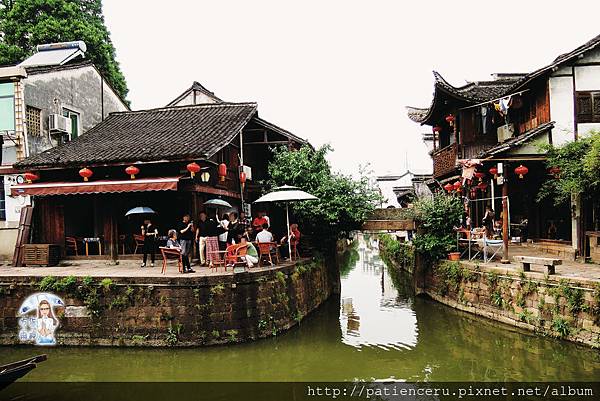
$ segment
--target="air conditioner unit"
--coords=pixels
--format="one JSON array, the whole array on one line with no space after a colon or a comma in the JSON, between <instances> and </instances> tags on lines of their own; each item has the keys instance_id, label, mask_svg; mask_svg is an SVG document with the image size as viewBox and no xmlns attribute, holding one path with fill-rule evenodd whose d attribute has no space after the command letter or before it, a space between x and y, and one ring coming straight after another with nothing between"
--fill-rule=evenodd
<instances>
[{"instance_id":1,"label":"air conditioner unit","mask_svg":"<svg viewBox=\"0 0 600 401\"><path fill-rule=\"evenodd\" d=\"M497 132L498 143L499 142L503 142L513 137L514 135L514 125L512 124L508 124L498 127Z\"/></svg>"},{"instance_id":2,"label":"air conditioner unit","mask_svg":"<svg viewBox=\"0 0 600 401\"><path fill-rule=\"evenodd\" d=\"M49 129L51 133L64 133L71 134L71 121L70 119L59 114L49 114Z\"/></svg>"}]
</instances>

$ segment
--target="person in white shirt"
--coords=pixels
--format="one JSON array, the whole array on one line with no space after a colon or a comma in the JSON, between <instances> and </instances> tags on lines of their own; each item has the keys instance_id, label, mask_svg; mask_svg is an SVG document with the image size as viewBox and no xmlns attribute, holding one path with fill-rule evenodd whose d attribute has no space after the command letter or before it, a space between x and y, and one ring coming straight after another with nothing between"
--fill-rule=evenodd
<instances>
[{"instance_id":1,"label":"person in white shirt","mask_svg":"<svg viewBox=\"0 0 600 401\"><path fill-rule=\"evenodd\" d=\"M229 217L227 213L223 214L222 219L220 222L221 227L226 231L221 234L218 236L220 248L221 250L225 250L227 246L228 233L229 221Z\"/></svg>"},{"instance_id":2,"label":"person in white shirt","mask_svg":"<svg viewBox=\"0 0 600 401\"><path fill-rule=\"evenodd\" d=\"M268 226L265 222L262 227L263 229L259 232L257 233L256 237L256 241L259 242L274 242L274 238L272 233L268 230Z\"/></svg>"}]
</instances>

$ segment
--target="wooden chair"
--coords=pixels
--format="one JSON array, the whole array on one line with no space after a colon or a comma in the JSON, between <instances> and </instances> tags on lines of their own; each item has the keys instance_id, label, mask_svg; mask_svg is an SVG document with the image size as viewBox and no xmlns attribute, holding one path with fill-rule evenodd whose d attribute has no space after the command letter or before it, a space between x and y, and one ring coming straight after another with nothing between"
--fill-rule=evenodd
<instances>
[{"instance_id":1,"label":"wooden chair","mask_svg":"<svg viewBox=\"0 0 600 401\"><path fill-rule=\"evenodd\" d=\"M273 260L274 255L278 265L279 263L279 256L277 250L277 243L273 242L258 242L259 258L259 267L264 260L268 260L271 265L274 265ZM273 248L275 251L275 253L272 253Z\"/></svg>"},{"instance_id":2,"label":"wooden chair","mask_svg":"<svg viewBox=\"0 0 600 401\"><path fill-rule=\"evenodd\" d=\"M290 260L296 260L300 258L300 255L298 250L299 242L300 241L296 241L291 243L291 250L292 254L290 256Z\"/></svg>"},{"instance_id":3,"label":"wooden chair","mask_svg":"<svg viewBox=\"0 0 600 401\"><path fill-rule=\"evenodd\" d=\"M165 274L166 272L167 264L169 259L177 259L178 263L178 270L181 274L183 272L183 268L182 257L180 250L175 248L159 247L163 258L163 262L161 274Z\"/></svg>"},{"instance_id":4,"label":"wooden chair","mask_svg":"<svg viewBox=\"0 0 600 401\"><path fill-rule=\"evenodd\" d=\"M139 234L134 234L133 236L135 241L135 245L134 254L136 254L139 247L143 249L144 241L144 236Z\"/></svg>"},{"instance_id":5,"label":"wooden chair","mask_svg":"<svg viewBox=\"0 0 600 401\"><path fill-rule=\"evenodd\" d=\"M74 251L75 256L78 256L78 250L77 239L74 237L67 236L65 239L66 246L66 250L67 252L70 250Z\"/></svg>"},{"instance_id":6,"label":"wooden chair","mask_svg":"<svg viewBox=\"0 0 600 401\"><path fill-rule=\"evenodd\" d=\"M238 245L229 245L226 250L225 259L225 271L227 271L227 267L233 265L233 267L240 264L246 265L246 261L242 258L243 254L242 250L245 250L247 247L241 247Z\"/></svg>"},{"instance_id":7,"label":"wooden chair","mask_svg":"<svg viewBox=\"0 0 600 401\"><path fill-rule=\"evenodd\" d=\"M122 254L125 255L126 247L126 235L121 234L118 238L118 247L122 249Z\"/></svg>"}]
</instances>

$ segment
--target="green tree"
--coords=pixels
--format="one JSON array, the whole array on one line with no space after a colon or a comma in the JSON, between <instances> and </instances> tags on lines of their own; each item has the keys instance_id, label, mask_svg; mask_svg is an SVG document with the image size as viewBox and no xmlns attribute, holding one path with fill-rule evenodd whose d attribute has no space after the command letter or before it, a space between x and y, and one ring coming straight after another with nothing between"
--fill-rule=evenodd
<instances>
[{"instance_id":1,"label":"green tree","mask_svg":"<svg viewBox=\"0 0 600 401\"><path fill-rule=\"evenodd\" d=\"M0 0L0 65L18 63L33 53L37 44L68 41L83 40L87 46L86 56L93 62L124 100L128 92L127 85L116 58L116 51L111 41L109 33L104 23L101 0Z\"/></svg>"},{"instance_id":2,"label":"green tree","mask_svg":"<svg viewBox=\"0 0 600 401\"><path fill-rule=\"evenodd\" d=\"M416 250L428 261L433 262L444 258L448 252L452 250L456 245L456 236L454 231L454 227L459 225L463 210L463 206L460 197L439 193L430 198L422 198L416 201L413 207L415 220L418 224L418 231L413 240L413 244Z\"/></svg>"},{"instance_id":3,"label":"green tree","mask_svg":"<svg viewBox=\"0 0 600 401\"><path fill-rule=\"evenodd\" d=\"M559 168L557 179L548 179L542 186L538 194L538 201L552 196L556 205L562 204L569 201L572 194L581 196L588 199L597 199L600 194L600 132L594 132L589 135L576 141L569 142L561 146L555 147L549 144L543 147L547 152L547 159L546 163L548 168Z\"/></svg>"},{"instance_id":4,"label":"green tree","mask_svg":"<svg viewBox=\"0 0 600 401\"><path fill-rule=\"evenodd\" d=\"M323 249L331 249L332 242L347 235L352 231L360 228L365 219L373 210L380 200L380 196L377 190L371 183L365 172L361 170L359 179L354 179L349 176L333 172L325 156L333 149L327 145L315 150L307 145L298 150L289 150L284 147L274 149L274 157L269 166L270 179L268 183L271 188L287 184L298 187L318 197L319 201L291 202L290 208L300 223L302 231L312 237L314 244Z\"/></svg>"}]
</instances>

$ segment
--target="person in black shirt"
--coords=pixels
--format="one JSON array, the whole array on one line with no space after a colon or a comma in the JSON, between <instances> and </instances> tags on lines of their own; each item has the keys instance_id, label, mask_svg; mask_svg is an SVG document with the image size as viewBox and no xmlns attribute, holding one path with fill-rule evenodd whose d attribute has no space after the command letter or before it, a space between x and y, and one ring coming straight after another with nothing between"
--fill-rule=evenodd
<instances>
[{"instance_id":1,"label":"person in black shirt","mask_svg":"<svg viewBox=\"0 0 600 401\"><path fill-rule=\"evenodd\" d=\"M206 256L205 251L207 238L215 235L216 224L214 220L208 220L206 212L202 211L199 216L199 220L196 227L196 233L195 238L198 245L200 263L203 267L206 263Z\"/></svg>"},{"instance_id":2,"label":"person in black shirt","mask_svg":"<svg viewBox=\"0 0 600 401\"><path fill-rule=\"evenodd\" d=\"M146 267L147 257L149 253L151 257L151 267L154 267L155 257L155 241L158 234L158 230L154 224L152 223L150 219L145 219L144 223L141 227L141 233L144 237L143 252L143 262L141 267Z\"/></svg>"},{"instance_id":3,"label":"person in black shirt","mask_svg":"<svg viewBox=\"0 0 600 401\"><path fill-rule=\"evenodd\" d=\"M194 238L194 227L189 215L184 215L182 221L177 227L179 241L180 243L184 274L186 272L194 273L195 271L191 269L189 257L190 253L192 249L192 242Z\"/></svg>"}]
</instances>

